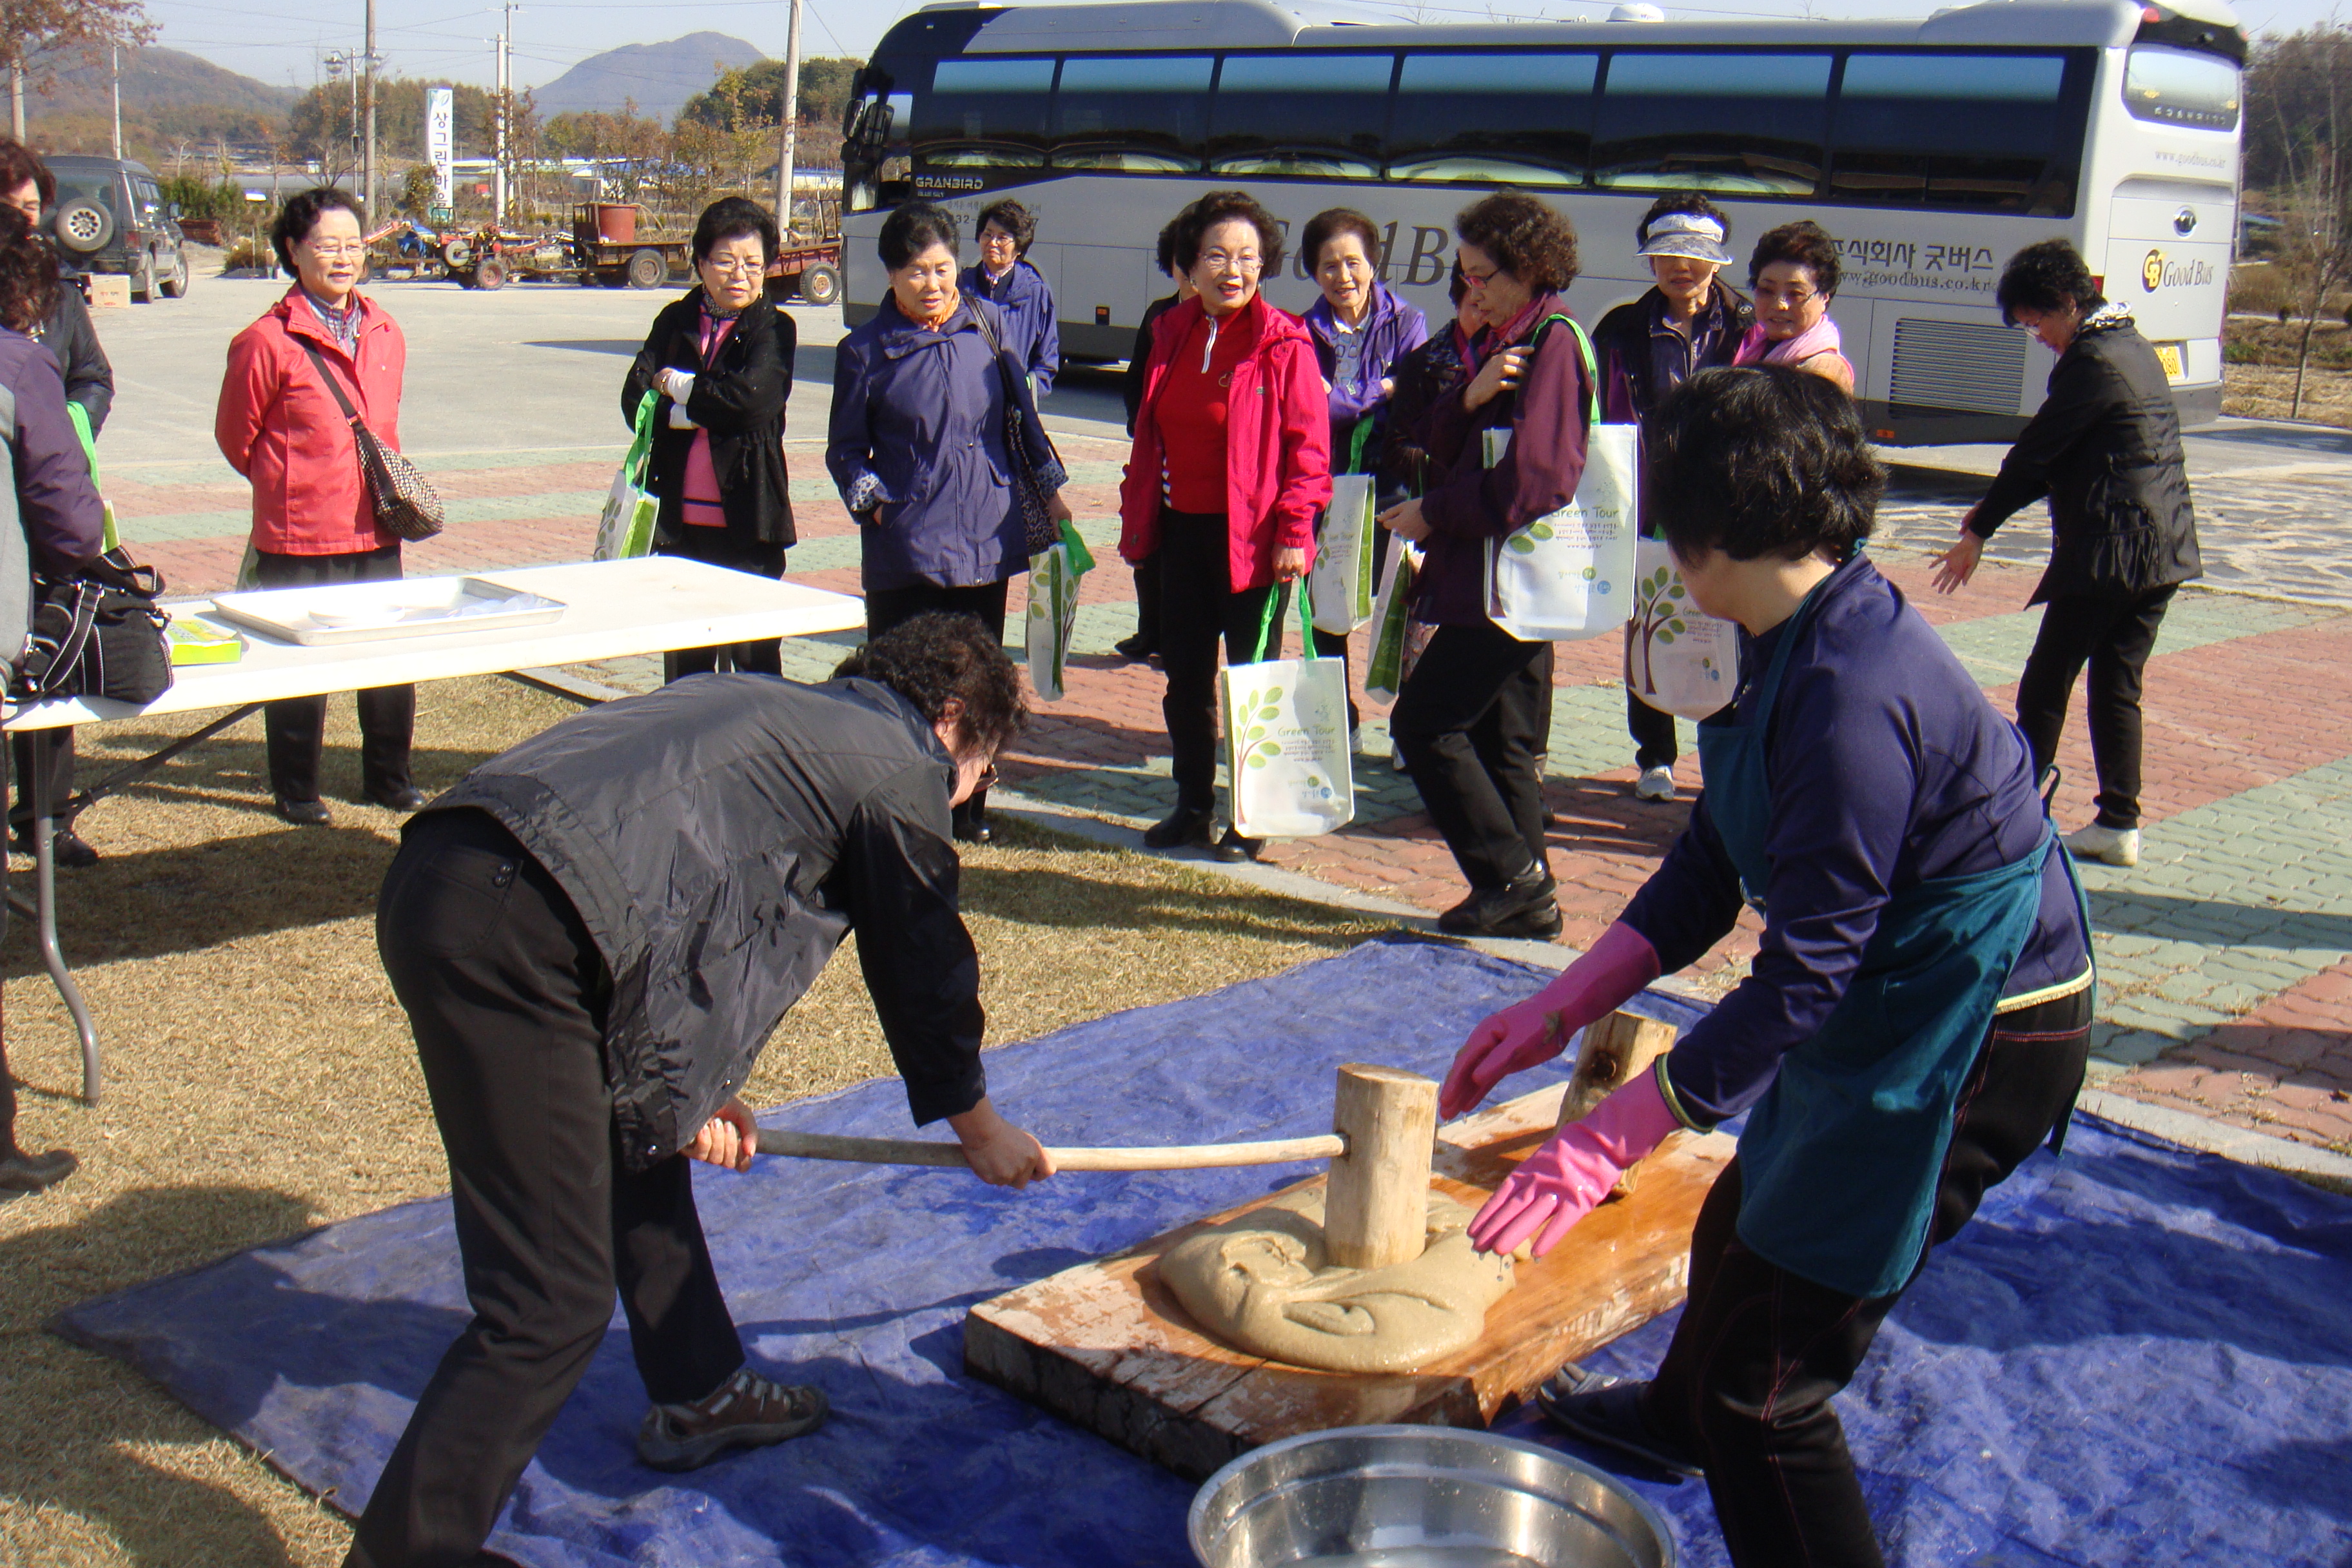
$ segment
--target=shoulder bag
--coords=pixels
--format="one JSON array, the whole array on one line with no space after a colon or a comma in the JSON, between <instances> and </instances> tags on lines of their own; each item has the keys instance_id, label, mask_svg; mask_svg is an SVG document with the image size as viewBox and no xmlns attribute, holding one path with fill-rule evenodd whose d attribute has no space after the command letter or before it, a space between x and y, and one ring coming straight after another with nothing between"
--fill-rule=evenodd
<instances>
[{"instance_id":1,"label":"shoulder bag","mask_svg":"<svg viewBox=\"0 0 2352 1568\"><path fill-rule=\"evenodd\" d=\"M990 349L1003 387L1006 401L1004 435L1014 491L1024 527L1026 552L1034 557L1061 542L1061 523L1049 513L1046 493L1039 481L1025 441L1026 419L1022 409L1021 384L1006 363L1003 344L986 315L974 309L973 320ZM1052 450L1052 442L1040 425L1039 436Z\"/></svg>"},{"instance_id":2,"label":"shoulder bag","mask_svg":"<svg viewBox=\"0 0 2352 1568\"><path fill-rule=\"evenodd\" d=\"M160 574L117 547L89 561L73 579L36 578L37 608L24 658L11 683L11 694L24 703L53 698L98 697L139 705L152 701L173 685L173 674L165 628L170 618L158 603L165 586Z\"/></svg>"},{"instance_id":3,"label":"shoulder bag","mask_svg":"<svg viewBox=\"0 0 2352 1568\"><path fill-rule=\"evenodd\" d=\"M446 521L442 501L423 474L400 453L387 448L366 424L314 344L304 342L304 349L346 416L352 432L362 474L371 498L375 523L410 543L432 538L443 531Z\"/></svg>"}]
</instances>

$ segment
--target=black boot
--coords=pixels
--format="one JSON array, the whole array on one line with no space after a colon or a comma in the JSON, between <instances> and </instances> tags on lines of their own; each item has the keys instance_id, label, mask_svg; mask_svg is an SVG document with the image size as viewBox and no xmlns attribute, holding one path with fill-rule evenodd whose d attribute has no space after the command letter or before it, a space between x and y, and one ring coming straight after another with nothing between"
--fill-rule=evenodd
<instances>
[{"instance_id":1,"label":"black boot","mask_svg":"<svg viewBox=\"0 0 2352 1568\"><path fill-rule=\"evenodd\" d=\"M21 1194L42 1191L59 1183L78 1170L78 1160L69 1151L57 1150L36 1155L26 1154L15 1140L16 1085L7 1069L4 1042L0 1044L0 1202ZM5 1026L0 1024L0 1037L5 1037Z\"/></svg>"},{"instance_id":2,"label":"black boot","mask_svg":"<svg viewBox=\"0 0 2352 1568\"><path fill-rule=\"evenodd\" d=\"M1212 846L1215 814L1211 807L1190 807L1180 805L1170 816L1146 830L1143 836L1144 847L1155 849L1165 849L1184 847L1208 847Z\"/></svg>"},{"instance_id":3,"label":"black boot","mask_svg":"<svg viewBox=\"0 0 2352 1568\"><path fill-rule=\"evenodd\" d=\"M1567 1363L1538 1390L1538 1405L1553 1424L1582 1439L1612 1448L1665 1470L1693 1477L1703 1475L1703 1466L1671 1439L1657 1434L1642 1416L1640 1405L1650 1384L1590 1372L1575 1363Z\"/></svg>"},{"instance_id":4,"label":"black boot","mask_svg":"<svg viewBox=\"0 0 2352 1568\"><path fill-rule=\"evenodd\" d=\"M1563 928L1555 900L1556 883L1547 871L1535 868L1500 887L1474 889L1468 897L1438 917L1438 929L1451 934L1478 936L1514 936L1555 935Z\"/></svg>"},{"instance_id":5,"label":"black boot","mask_svg":"<svg viewBox=\"0 0 2352 1568\"><path fill-rule=\"evenodd\" d=\"M1235 864L1257 859L1265 846L1265 839L1244 837L1235 826L1228 826L1223 835L1215 845L1213 851L1213 858L1220 862Z\"/></svg>"}]
</instances>

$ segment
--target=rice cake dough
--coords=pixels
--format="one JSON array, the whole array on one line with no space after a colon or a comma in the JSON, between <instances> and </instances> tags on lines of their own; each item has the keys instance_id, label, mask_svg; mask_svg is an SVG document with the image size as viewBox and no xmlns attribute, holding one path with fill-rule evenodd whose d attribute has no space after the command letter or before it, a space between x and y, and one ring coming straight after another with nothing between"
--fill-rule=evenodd
<instances>
[{"instance_id":1,"label":"rice cake dough","mask_svg":"<svg viewBox=\"0 0 2352 1568\"><path fill-rule=\"evenodd\" d=\"M1323 1232L1325 1192L1318 1187L1291 1194L1180 1244L1159 1261L1160 1275L1202 1329L1233 1346L1297 1366L1342 1373L1393 1373L1415 1370L1472 1343L1483 1331L1486 1312L1513 1284L1512 1260L1475 1251L1465 1231L1474 1211L1434 1193L1430 1196L1426 1246L1418 1258L1373 1270L1330 1265Z\"/></svg>"}]
</instances>

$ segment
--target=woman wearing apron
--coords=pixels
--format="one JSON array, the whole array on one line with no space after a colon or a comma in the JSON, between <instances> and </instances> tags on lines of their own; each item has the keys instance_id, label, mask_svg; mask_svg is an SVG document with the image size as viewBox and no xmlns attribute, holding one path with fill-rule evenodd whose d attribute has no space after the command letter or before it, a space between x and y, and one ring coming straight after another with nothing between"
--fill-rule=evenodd
<instances>
[{"instance_id":1,"label":"woman wearing apron","mask_svg":"<svg viewBox=\"0 0 2352 1568\"><path fill-rule=\"evenodd\" d=\"M1743 625L1747 679L1734 706L1698 726L1706 791L1658 870L1595 946L1543 992L1485 1021L1460 1051L1441 1097L1447 1118L1475 1107L1504 1076L1551 1058L1573 1033L1713 947L1750 901L1766 921L1751 973L1657 1064L1531 1154L1479 1214L1470 1234L1484 1250L1549 1249L1664 1136L1750 1112L1737 1154L1706 1198L1694 1229L1689 1300L1664 1359L1650 1382L1610 1379L1569 1365L1542 1392L1547 1413L1576 1434L1706 1478L1735 1564L1877 1565L1883 1561L1831 1397L1853 1377L1877 1330L1933 1247L1958 1232L1989 1188L2063 1129L2084 1075L2093 998L2086 910L2049 828L2027 746L1933 631L1860 551L1885 482L1849 399L1821 377L1770 366L1701 372L1667 399L1650 435L1651 503L1700 609Z\"/></svg>"}]
</instances>

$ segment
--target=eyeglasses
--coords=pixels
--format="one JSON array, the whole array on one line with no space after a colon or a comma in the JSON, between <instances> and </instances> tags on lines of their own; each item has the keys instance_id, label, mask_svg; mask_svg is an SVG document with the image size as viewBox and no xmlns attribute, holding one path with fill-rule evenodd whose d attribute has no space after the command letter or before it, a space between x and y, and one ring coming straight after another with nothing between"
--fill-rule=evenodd
<instances>
[{"instance_id":1,"label":"eyeglasses","mask_svg":"<svg viewBox=\"0 0 2352 1568\"><path fill-rule=\"evenodd\" d=\"M1257 273L1263 268L1262 258L1255 252L1230 253L1220 250L1212 250L1200 254L1200 262L1213 273L1234 270L1245 273Z\"/></svg>"},{"instance_id":2,"label":"eyeglasses","mask_svg":"<svg viewBox=\"0 0 2352 1568\"><path fill-rule=\"evenodd\" d=\"M1794 290L1784 292L1759 286L1755 293L1759 304L1781 304L1792 308L1801 308L1815 300L1824 297L1819 292L1809 290Z\"/></svg>"},{"instance_id":3,"label":"eyeglasses","mask_svg":"<svg viewBox=\"0 0 2352 1568\"><path fill-rule=\"evenodd\" d=\"M984 764L973 785L974 794L992 789L999 781L999 773L995 763L992 760Z\"/></svg>"},{"instance_id":4,"label":"eyeglasses","mask_svg":"<svg viewBox=\"0 0 2352 1568\"><path fill-rule=\"evenodd\" d=\"M1473 288L1483 288L1493 281L1495 278L1500 275L1500 268L1482 274L1471 271L1467 267L1460 268L1466 286Z\"/></svg>"},{"instance_id":5,"label":"eyeglasses","mask_svg":"<svg viewBox=\"0 0 2352 1568\"><path fill-rule=\"evenodd\" d=\"M707 258L700 264L723 276L732 276L758 271L765 271L765 263L753 263L743 258Z\"/></svg>"},{"instance_id":6,"label":"eyeglasses","mask_svg":"<svg viewBox=\"0 0 2352 1568\"><path fill-rule=\"evenodd\" d=\"M356 258L364 256L367 248L364 242L324 243L313 240L305 242L309 249L320 259L331 260L348 257Z\"/></svg>"}]
</instances>

